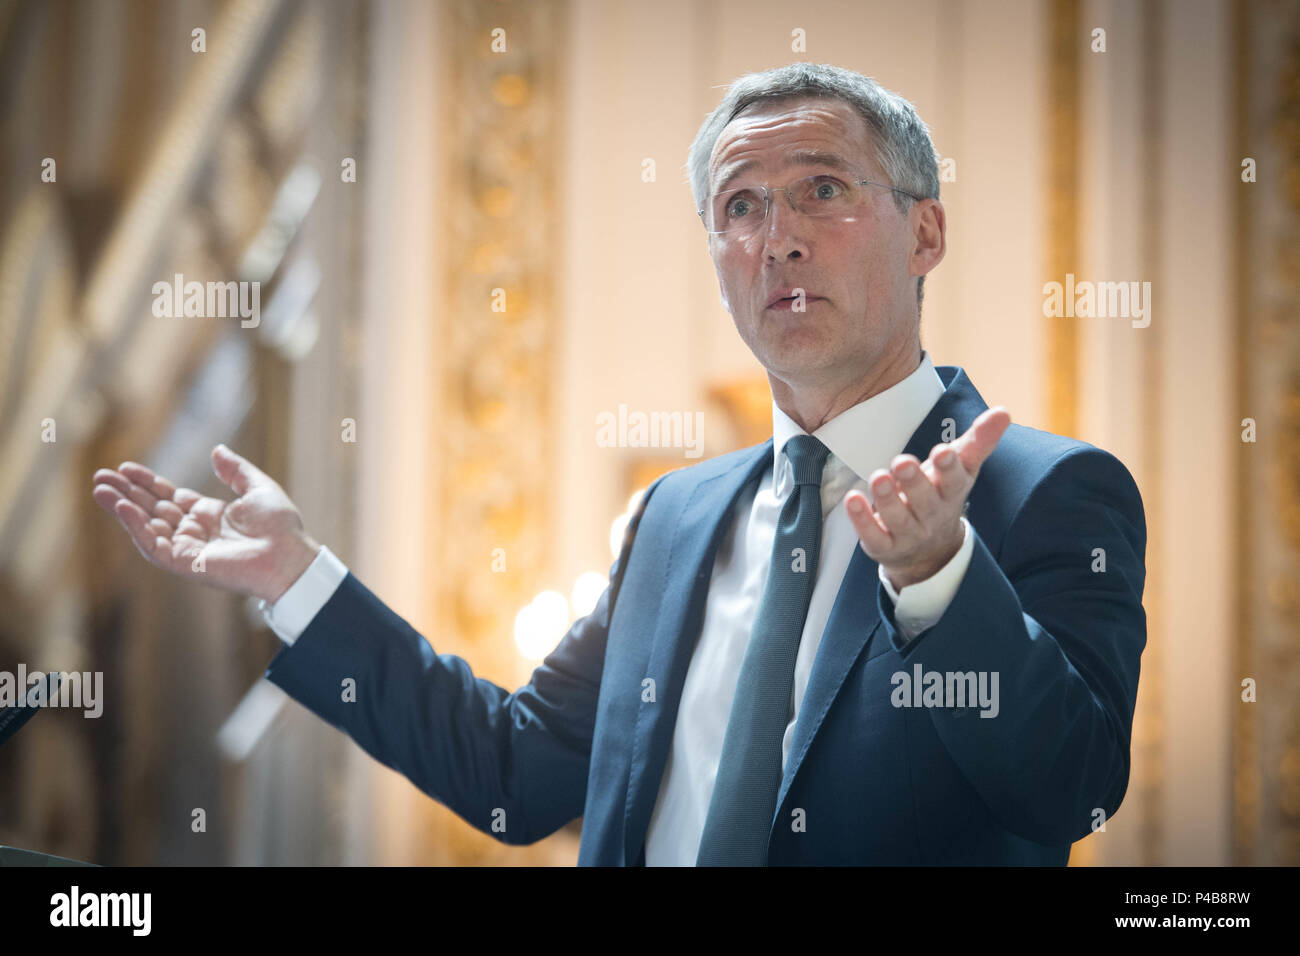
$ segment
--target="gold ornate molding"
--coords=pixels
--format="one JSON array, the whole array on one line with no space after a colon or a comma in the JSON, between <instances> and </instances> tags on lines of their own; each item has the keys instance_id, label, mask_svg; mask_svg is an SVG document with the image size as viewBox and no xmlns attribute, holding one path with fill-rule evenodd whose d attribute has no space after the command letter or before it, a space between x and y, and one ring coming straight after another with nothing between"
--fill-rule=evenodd
<instances>
[{"instance_id":1,"label":"gold ornate molding","mask_svg":"<svg viewBox=\"0 0 1300 956\"><path fill-rule=\"evenodd\" d=\"M430 306L437 333L440 416L434 433L442 487L432 536L438 550L435 615L441 648L469 659L477 676L515 687L519 660L511 639L516 611L550 583L547 572L553 538L549 517L554 500L553 345L557 331L553 284L559 266L557 246L558 119L565 5L557 0L509 0L493 4L456 0L442 7L446 86L439 125L446 152L446 176L433 211L447 237L445 262L438 263L440 299ZM567 837L509 851L440 808L430 806L424 823L426 858L448 864L576 862L576 842ZM492 570L493 552L504 555L504 574Z\"/></svg>"},{"instance_id":2,"label":"gold ornate molding","mask_svg":"<svg viewBox=\"0 0 1300 956\"><path fill-rule=\"evenodd\" d=\"M1059 282L1067 272L1077 271L1079 256L1079 203L1080 46L1084 41L1079 0L1053 0L1048 13L1047 171L1048 175L1047 215L1048 275ZM1076 319L1060 315L1047 319L1047 391L1049 430L1073 437L1077 429L1078 368Z\"/></svg>"},{"instance_id":3,"label":"gold ornate molding","mask_svg":"<svg viewBox=\"0 0 1300 956\"><path fill-rule=\"evenodd\" d=\"M1138 818L1138 864L1152 866L1164 863L1165 831L1164 827L1165 761L1164 607L1163 532L1160 510L1152 505L1165 481L1164 457L1160 441L1150 441L1144 444L1142 465L1136 477L1143 488L1156 490L1147 496L1146 576L1143 602L1147 619L1147 642L1143 653L1130 750L1132 765L1129 801ZM1143 251L1142 272L1158 288L1161 274L1161 249L1164 86L1166 60L1164 48L1165 10L1163 0L1146 0L1141 9L1142 43L1144 47L1140 128L1146 132L1141 144L1141 166L1147 175L1143 185L1140 246ZM1144 330L1140 355L1143 389L1141 407L1142 433L1154 437L1165 432L1160 396L1163 391L1161 332L1159 324Z\"/></svg>"},{"instance_id":4,"label":"gold ornate molding","mask_svg":"<svg viewBox=\"0 0 1300 956\"><path fill-rule=\"evenodd\" d=\"M1079 181L1080 45L1083 41L1080 0L1053 0L1048 9L1047 141L1045 145L1047 164L1047 252L1045 264L1048 276L1057 279L1078 269L1079 243L1078 185ZM1077 397L1079 388L1076 326L1074 318L1060 316L1046 318L1047 413L1050 431L1074 436L1077 426ZM1095 863L1095 845L1087 838L1072 845L1069 866L1086 866Z\"/></svg>"},{"instance_id":5,"label":"gold ornate molding","mask_svg":"<svg viewBox=\"0 0 1300 956\"><path fill-rule=\"evenodd\" d=\"M1239 865L1296 865L1300 860L1300 657L1294 622L1300 603L1300 404L1300 220L1300 45L1300 0L1283 0L1261 5L1245 0L1236 4L1235 69L1236 132L1241 154L1256 159L1258 181L1237 186L1235 234L1238 418L1256 420L1256 442L1240 442L1235 459L1235 486L1244 491L1238 516L1241 529L1236 554L1237 631L1233 645L1236 675L1256 680L1257 700L1236 702L1233 709L1233 862Z\"/></svg>"}]
</instances>

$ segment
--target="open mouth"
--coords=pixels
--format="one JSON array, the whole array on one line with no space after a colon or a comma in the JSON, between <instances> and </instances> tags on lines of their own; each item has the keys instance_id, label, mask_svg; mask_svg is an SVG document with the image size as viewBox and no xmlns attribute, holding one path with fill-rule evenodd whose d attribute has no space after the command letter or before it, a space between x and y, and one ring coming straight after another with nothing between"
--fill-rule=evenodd
<instances>
[{"instance_id":1,"label":"open mouth","mask_svg":"<svg viewBox=\"0 0 1300 956\"><path fill-rule=\"evenodd\" d=\"M788 311L792 310L796 301L798 301L797 297L792 296L779 299L767 307L770 309ZM805 306L815 302L822 301L820 297L808 296L803 299Z\"/></svg>"}]
</instances>

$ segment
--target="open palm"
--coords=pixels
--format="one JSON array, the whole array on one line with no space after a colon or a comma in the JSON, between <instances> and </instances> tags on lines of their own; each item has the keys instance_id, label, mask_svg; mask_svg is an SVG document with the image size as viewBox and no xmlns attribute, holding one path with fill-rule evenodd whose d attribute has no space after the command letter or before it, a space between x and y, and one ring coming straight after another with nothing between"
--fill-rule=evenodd
<instances>
[{"instance_id":1,"label":"open palm","mask_svg":"<svg viewBox=\"0 0 1300 956\"><path fill-rule=\"evenodd\" d=\"M211 453L214 471L239 497L229 502L179 487L141 464L124 461L117 469L99 469L94 476L93 500L120 521L143 556L156 566L191 580L275 601L312 561L319 548L305 533L298 509L274 480L221 444Z\"/></svg>"}]
</instances>

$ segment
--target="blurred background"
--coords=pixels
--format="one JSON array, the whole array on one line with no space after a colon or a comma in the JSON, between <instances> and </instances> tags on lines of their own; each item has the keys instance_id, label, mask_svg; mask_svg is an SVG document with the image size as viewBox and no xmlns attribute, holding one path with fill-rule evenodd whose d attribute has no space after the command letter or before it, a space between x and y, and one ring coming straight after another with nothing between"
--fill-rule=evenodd
<instances>
[{"instance_id":1,"label":"blurred background","mask_svg":"<svg viewBox=\"0 0 1300 956\"><path fill-rule=\"evenodd\" d=\"M927 280L921 339L937 365L964 366L989 404L1005 404L1016 421L1099 444L1123 459L1142 489L1148 519L1148 622L1127 796L1116 818L1073 848L1071 865L1298 864L1300 856L1300 202L1300 1L1053 0L857 2L532 0L344 3L279 0L9 0L0 14L0 667L103 672L103 716L50 708L0 751L0 843L107 864L574 864L582 821L529 848L509 848L474 830L260 678L280 644L243 599L172 580L146 563L90 496L93 470L134 459L204 493L228 496L209 470L209 449L222 440L283 483L314 534L441 652L465 656L479 676L515 689L602 589L630 499L660 472L695 463L678 448L609 448L597 440L597 416L627 409L701 415L705 458L767 439L771 424L768 382L726 315L683 168L696 129L738 75L804 59L864 71L915 103L946 163L947 258ZM1151 283L1150 319L1044 317L1044 285L1067 279ZM261 321L157 315L154 283L259 281Z\"/></svg>"}]
</instances>

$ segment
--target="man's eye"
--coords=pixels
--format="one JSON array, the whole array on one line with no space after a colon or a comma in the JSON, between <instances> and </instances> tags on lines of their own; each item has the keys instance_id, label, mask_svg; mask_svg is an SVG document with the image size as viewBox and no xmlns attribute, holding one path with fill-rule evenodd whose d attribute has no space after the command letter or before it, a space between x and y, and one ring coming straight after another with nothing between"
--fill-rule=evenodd
<instances>
[{"instance_id":1,"label":"man's eye","mask_svg":"<svg viewBox=\"0 0 1300 956\"><path fill-rule=\"evenodd\" d=\"M730 200L727 209L728 215L734 218L746 216L752 211L753 205L749 196L738 196Z\"/></svg>"},{"instance_id":2,"label":"man's eye","mask_svg":"<svg viewBox=\"0 0 1300 956\"><path fill-rule=\"evenodd\" d=\"M814 197L820 200L828 200L838 198L845 193L846 187L842 182L832 177L823 177L815 181L813 191Z\"/></svg>"}]
</instances>

